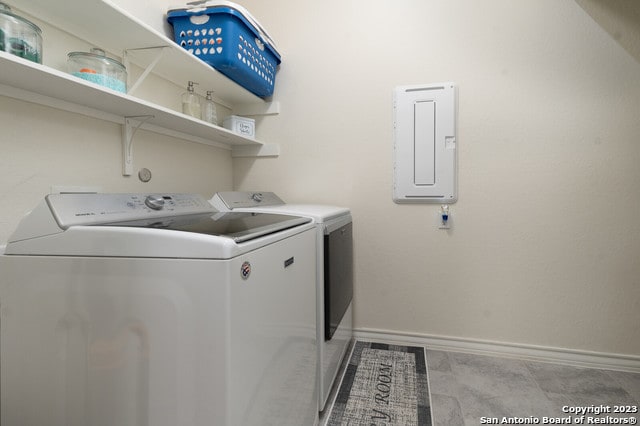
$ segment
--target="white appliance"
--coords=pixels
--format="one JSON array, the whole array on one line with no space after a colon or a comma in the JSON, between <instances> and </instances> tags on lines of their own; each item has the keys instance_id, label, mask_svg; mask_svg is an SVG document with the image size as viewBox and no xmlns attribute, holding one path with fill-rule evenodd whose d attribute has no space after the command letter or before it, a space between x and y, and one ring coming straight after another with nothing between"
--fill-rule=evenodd
<instances>
[{"instance_id":1,"label":"white appliance","mask_svg":"<svg viewBox=\"0 0 640 426\"><path fill-rule=\"evenodd\" d=\"M217 210L222 211L271 213L307 217L312 219L316 225L317 263L317 316L319 411L324 410L331 390L343 360L353 340L352 300L353 294L353 264L352 217L349 208L322 205L300 204L287 204L272 192L217 192L210 201Z\"/></svg>"},{"instance_id":2,"label":"white appliance","mask_svg":"<svg viewBox=\"0 0 640 426\"><path fill-rule=\"evenodd\" d=\"M19 225L0 257L0 408L2 425L94 426L313 425L318 421L316 376L315 283L315 227L308 218L269 214L217 213L203 197L189 194L49 194Z\"/></svg>"}]
</instances>

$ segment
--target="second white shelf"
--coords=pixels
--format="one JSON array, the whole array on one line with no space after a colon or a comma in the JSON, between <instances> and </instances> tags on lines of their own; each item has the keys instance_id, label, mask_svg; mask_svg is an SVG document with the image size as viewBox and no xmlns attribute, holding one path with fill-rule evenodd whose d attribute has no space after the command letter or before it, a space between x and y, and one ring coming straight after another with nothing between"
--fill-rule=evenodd
<instances>
[{"instance_id":1,"label":"second white shelf","mask_svg":"<svg viewBox=\"0 0 640 426\"><path fill-rule=\"evenodd\" d=\"M0 94L6 96L110 121L124 125L126 117L150 116L140 128L204 144L231 149L242 147L234 156L246 156L254 153L258 156L278 156L279 146L272 144L265 144L260 141L244 137L222 128L155 104L105 88L43 65L37 64L0 51Z\"/></svg>"}]
</instances>

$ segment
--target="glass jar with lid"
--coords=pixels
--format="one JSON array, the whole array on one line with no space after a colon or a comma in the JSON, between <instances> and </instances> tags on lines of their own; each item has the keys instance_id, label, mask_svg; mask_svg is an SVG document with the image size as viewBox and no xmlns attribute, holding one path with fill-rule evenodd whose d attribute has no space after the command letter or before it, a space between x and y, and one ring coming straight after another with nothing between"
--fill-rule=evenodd
<instances>
[{"instance_id":1,"label":"glass jar with lid","mask_svg":"<svg viewBox=\"0 0 640 426\"><path fill-rule=\"evenodd\" d=\"M38 63L42 63L42 34L41 30L38 26L24 18L19 16L12 12L10 7L4 3L0 3L0 50L26 59Z\"/></svg>"},{"instance_id":2,"label":"glass jar with lid","mask_svg":"<svg viewBox=\"0 0 640 426\"><path fill-rule=\"evenodd\" d=\"M69 73L75 76L111 89L119 92L126 93L127 77L127 72L125 67L117 60L107 57L103 49L96 48L92 48L90 52L72 52L68 54L68 59L67 63Z\"/></svg>"}]
</instances>

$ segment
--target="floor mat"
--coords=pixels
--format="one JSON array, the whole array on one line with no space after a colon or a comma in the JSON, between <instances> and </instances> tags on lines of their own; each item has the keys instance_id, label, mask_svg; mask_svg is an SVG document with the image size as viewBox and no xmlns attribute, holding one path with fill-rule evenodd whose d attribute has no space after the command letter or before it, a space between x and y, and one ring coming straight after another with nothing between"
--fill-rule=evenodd
<instances>
[{"instance_id":1,"label":"floor mat","mask_svg":"<svg viewBox=\"0 0 640 426\"><path fill-rule=\"evenodd\" d=\"M347 367L328 422L328 426L348 425L353 426L363 425L370 426L374 425L431 426L431 413L425 351L423 347L400 346L377 343L357 341Z\"/></svg>"}]
</instances>

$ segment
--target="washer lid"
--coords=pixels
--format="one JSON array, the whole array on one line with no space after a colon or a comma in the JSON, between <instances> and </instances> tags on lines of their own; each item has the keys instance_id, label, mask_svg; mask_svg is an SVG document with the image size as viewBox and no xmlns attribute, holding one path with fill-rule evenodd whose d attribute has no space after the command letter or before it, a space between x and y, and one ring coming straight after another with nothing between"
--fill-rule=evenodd
<instances>
[{"instance_id":1,"label":"washer lid","mask_svg":"<svg viewBox=\"0 0 640 426\"><path fill-rule=\"evenodd\" d=\"M60 233L75 227L120 227L180 231L215 236L227 237L238 243L310 222L308 218L277 214L262 214L247 212L218 212L201 196L194 194L163 193L165 194L62 194L48 195L42 203L24 219L10 239L9 243Z\"/></svg>"},{"instance_id":2,"label":"washer lid","mask_svg":"<svg viewBox=\"0 0 640 426\"><path fill-rule=\"evenodd\" d=\"M231 238L237 243L245 242L263 236L271 234L303 224L311 222L311 218L297 217L284 215L261 213L232 213L203 214L176 216L113 223L109 226L124 227L148 228L186 232Z\"/></svg>"},{"instance_id":3,"label":"washer lid","mask_svg":"<svg viewBox=\"0 0 640 426\"><path fill-rule=\"evenodd\" d=\"M287 215L241 212L219 213L202 197L192 194L61 194L48 196L22 220L7 242L5 255L42 255L182 258L227 259L290 237L299 233L313 228L312 219Z\"/></svg>"}]
</instances>

